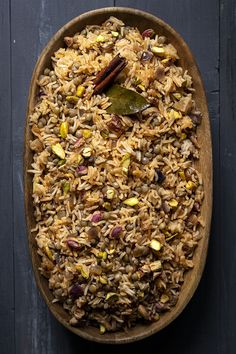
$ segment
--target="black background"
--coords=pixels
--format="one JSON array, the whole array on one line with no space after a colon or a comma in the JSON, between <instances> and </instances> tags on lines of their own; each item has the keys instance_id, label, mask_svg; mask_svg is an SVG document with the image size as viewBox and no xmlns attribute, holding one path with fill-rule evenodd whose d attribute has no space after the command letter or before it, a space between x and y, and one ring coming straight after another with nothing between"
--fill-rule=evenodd
<instances>
[{"instance_id":1,"label":"black background","mask_svg":"<svg viewBox=\"0 0 236 354\"><path fill-rule=\"evenodd\" d=\"M176 353L187 354L236 354L236 211L235 207L236 191L236 112L236 80L236 3L232 0L160 0L156 1L88 0L0 0L0 322L0 354L68 354L89 353L118 353L127 349L139 353L149 352L172 354ZM197 60L204 82L208 100L211 121L214 161L214 195L213 218L208 257L203 277L196 293L184 312L174 322L161 332L143 341L125 346L106 346L88 342L74 335L62 327L50 314L35 285L31 267L26 236L23 204L22 159L26 102L31 75L38 55L49 39L60 27L75 16L92 9L113 5L133 7L145 10L161 18L174 27L186 40Z\"/></svg>"}]
</instances>

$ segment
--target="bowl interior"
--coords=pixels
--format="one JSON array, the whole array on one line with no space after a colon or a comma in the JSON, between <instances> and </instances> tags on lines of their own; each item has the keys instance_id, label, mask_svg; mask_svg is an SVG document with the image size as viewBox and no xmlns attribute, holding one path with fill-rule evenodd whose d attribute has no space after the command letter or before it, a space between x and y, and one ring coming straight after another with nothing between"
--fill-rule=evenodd
<instances>
[{"instance_id":1,"label":"bowl interior","mask_svg":"<svg viewBox=\"0 0 236 354\"><path fill-rule=\"evenodd\" d=\"M34 271L37 283L47 304L54 315L63 325L73 332L87 339L99 342L116 343L125 343L138 340L148 336L162 329L171 322L180 314L191 298L198 284L201 277L205 262L207 251L211 217L212 195L212 173L211 140L210 129L207 105L203 85L197 66L191 53L188 47L179 34L174 31L171 27L159 19L151 15L138 10L123 8L105 8L84 14L72 20L57 32L43 51L36 65L32 78L29 96L26 129L25 134L25 202L29 241ZM29 141L31 138L31 134L28 123L29 116L32 112L35 104L38 89L36 83L37 78L50 63L50 58L57 49L64 46L63 37L72 35L78 31L82 30L86 25L93 24L100 24L106 20L109 16L115 16L124 21L126 25L137 27L141 31L148 28L153 28L158 34L166 36L169 42L173 44L178 51L180 58L179 64L189 71L190 75L193 77L194 87L196 91L194 98L199 109L203 114L203 120L201 125L198 129L198 137L201 148L200 153L200 158L196 165L203 177L205 188L205 198L202 207L202 219L206 227L201 229L201 239L194 255L195 268L185 274L185 281L182 287L177 305L169 312L163 314L158 322L146 325L138 325L125 332L99 334L97 329L92 327L82 328L77 328L69 326L68 322L69 317L67 312L58 304L52 304L53 296L49 289L47 280L41 276L38 270L40 263L40 259L37 253L34 233L29 231L34 227L35 223L33 212L33 207L31 195L32 191L32 180L30 175L26 173L29 168L32 161L32 154L29 148Z\"/></svg>"}]
</instances>

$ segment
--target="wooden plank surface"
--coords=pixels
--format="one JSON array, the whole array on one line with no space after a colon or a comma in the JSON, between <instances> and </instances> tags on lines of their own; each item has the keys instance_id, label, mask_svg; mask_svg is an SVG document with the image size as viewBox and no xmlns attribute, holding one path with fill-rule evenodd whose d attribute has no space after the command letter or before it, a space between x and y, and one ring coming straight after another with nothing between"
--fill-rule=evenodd
<instances>
[{"instance_id":1,"label":"wooden plank surface","mask_svg":"<svg viewBox=\"0 0 236 354\"><path fill-rule=\"evenodd\" d=\"M1 231L0 264L2 271L0 278L1 296L1 307L0 352L4 354L22 353L33 354L72 354L85 351L89 353L101 350L105 353L129 349L139 353L149 350L168 353L195 354L234 354L236 346L236 305L234 300L236 293L236 241L234 229L236 190L234 181L236 152L235 87L236 72L234 67L236 58L235 18L236 8L233 0L177 0L151 0L147 1L115 0L116 6L127 6L146 10L163 19L175 28L182 35L189 45L198 62L206 88L211 119L214 151L214 180L215 184L212 233L206 267L202 281L194 297L182 315L170 326L158 334L139 343L121 347L110 347L87 342L68 332L51 316L36 289L30 263L24 223L22 181L22 147L26 99L32 70L38 55L52 34L67 21L79 14L94 8L113 5L113 1L43 0L0 0L0 66L1 74L0 97L0 138L2 170L0 176L0 213Z\"/></svg>"},{"instance_id":2,"label":"wooden plank surface","mask_svg":"<svg viewBox=\"0 0 236 354\"><path fill-rule=\"evenodd\" d=\"M11 73L10 26L10 5L8 0L2 0L0 7L0 48L1 53L0 58L0 75L1 79L0 90L0 158L1 165L0 182L0 268L1 272L0 277L0 287L1 291L0 296L0 318L1 322L0 329L0 353L3 349L6 353L14 353L14 294L13 271L13 223L12 225L13 213L12 186L12 146L11 129L12 125L11 116L11 89L10 85Z\"/></svg>"},{"instance_id":3,"label":"wooden plank surface","mask_svg":"<svg viewBox=\"0 0 236 354\"><path fill-rule=\"evenodd\" d=\"M220 335L220 349L222 353L235 353L236 349L236 307L235 303L236 287L236 238L235 231L236 209L235 210L236 196L235 178L236 168L236 71L236 3L232 0L221 0L220 41L220 122L220 167L221 175L219 192L220 196L220 213L221 217L220 234L220 239L221 249L219 261L221 268L221 277L220 282L221 286L220 299L221 297L220 316L220 324L221 328Z\"/></svg>"}]
</instances>

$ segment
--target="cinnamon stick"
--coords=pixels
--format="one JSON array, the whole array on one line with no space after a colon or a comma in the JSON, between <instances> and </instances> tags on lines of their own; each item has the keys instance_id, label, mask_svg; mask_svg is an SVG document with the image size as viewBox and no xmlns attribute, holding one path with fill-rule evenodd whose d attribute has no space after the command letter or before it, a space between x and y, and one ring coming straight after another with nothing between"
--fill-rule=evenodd
<instances>
[{"instance_id":1,"label":"cinnamon stick","mask_svg":"<svg viewBox=\"0 0 236 354\"><path fill-rule=\"evenodd\" d=\"M113 70L96 86L94 90L94 94L99 94L103 92L115 79L118 75L124 68L127 64L126 61L122 60Z\"/></svg>"},{"instance_id":2,"label":"cinnamon stick","mask_svg":"<svg viewBox=\"0 0 236 354\"><path fill-rule=\"evenodd\" d=\"M114 57L108 65L107 67L106 67L98 73L94 82L95 86L96 86L102 81L118 66L124 59L121 58L118 53L118 55Z\"/></svg>"}]
</instances>

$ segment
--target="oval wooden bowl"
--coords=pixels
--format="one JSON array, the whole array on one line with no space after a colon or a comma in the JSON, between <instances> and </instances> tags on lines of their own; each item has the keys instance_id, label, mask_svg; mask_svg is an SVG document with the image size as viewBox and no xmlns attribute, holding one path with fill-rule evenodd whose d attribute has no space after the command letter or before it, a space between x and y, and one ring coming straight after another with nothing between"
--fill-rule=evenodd
<instances>
[{"instance_id":1,"label":"oval wooden bowl","mask_svg":"<svg viewBox=\"0 0 236 354\"><path fill-rule=\"evenodd\" d=\"M205 263L207 253L211 219L212 205L212 153L211 138L209 118L206 98L203 85L198 68L191 52L187 45L178 33L166 23L150 14L138 10L127 8L118 8L110 7L89 12L75 18L60 29L52 38L41 54L38 60L33 73L29 94L25 133L24 177L25 199L25 207L29 245L36 282L49 308L58 321L71 331L82 337L93 341L107 343L126 343L136 341L149 336L161 330L174 320L183 310L193 295L201 278ZM29 125L29 116L32 112L36 103L36 98L38 90L36 81L40 74L44 72L45 67L50 66L50 58L57 49L64 46L63 37L72 35L78 31L82 30L87 24L100 24L106 20L111 15L116 16L131 26L138 27L141 32L145 29L152 28L159 34L166 36L171 43L177 48L180 58L180 65L187 69L192 77L196 91L195 98L197 106L203 114L203 120L201 125L198 129L198 137L201 148L200 153L200 158L197 163L197 167L202 174L205 188L205 198L202 207L202 218L205 224L205 228L202 228L201 233L202 238L199 243L194 255L194 259L195 267L185 275L185 281L182 287L179 299L177 305L170 311L163 314L158 322L150 324L144 325L139 324L126 332L108 333L101 335L95 327L77 328L70 326L68 322L69 316L60 304L52 303L53 296L48 286L48 282L40 273L38 269L40 265L40 258L37 254L37 249L35 239L35 233L30 231L35 225L35 219L33 214L32 193L32 176L27 173L27 169L29 169L32 162L32 153L29 147L29 142L32 137Z\"/></svg>"}]
</instances>

